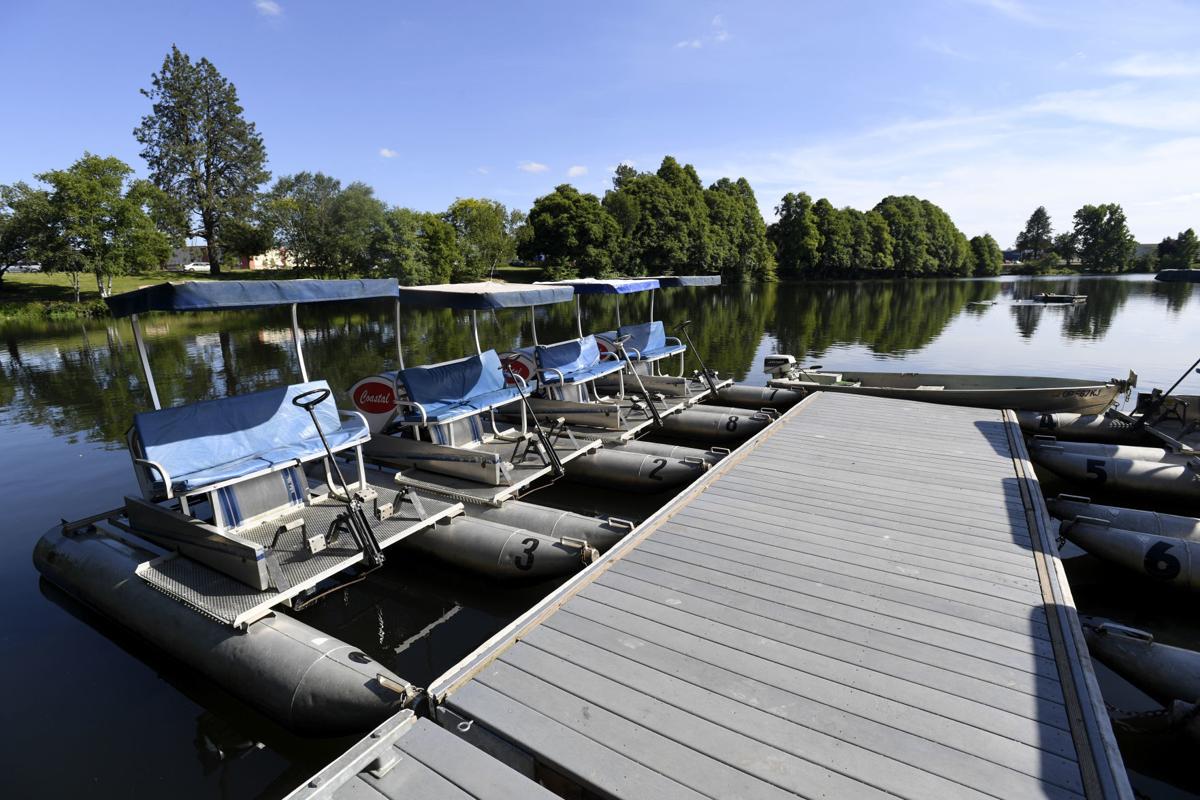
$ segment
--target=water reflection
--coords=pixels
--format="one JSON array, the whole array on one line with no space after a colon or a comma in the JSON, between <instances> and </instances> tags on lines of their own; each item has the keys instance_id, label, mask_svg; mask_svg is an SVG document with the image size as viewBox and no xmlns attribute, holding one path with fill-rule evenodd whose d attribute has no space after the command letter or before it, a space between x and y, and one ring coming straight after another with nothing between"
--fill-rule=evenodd
<instances>
[{"instance_id":1,"label":"water reflection","mask_svg":"<svg viewBox=\"0 0 1200 800\"><path fill-rule=\"evenodd\" d=\"M1032 341L1046 324L1057 328L1060 341L1104 341L1126 305L1134 298L1156 310L1159 319L1178 317L1191 298L1192 284L1163 284L1140 278L1074 278L1035 280L944 280L805 283L663 290L657 293L653 315L672 328L691 318L693 340L709 366L738 379L757 379L756 354L767 340L781 351L814 358L849 347L862 347L875 358L909 359L944 339L950 327L973 320L992 331L997 313L1008 316L1014 341ZM78 437L120 447L133 413L149 404L127 320L48 322L6 326L0 360L0 411L61 436ZM253 391L299 378L286 308L222 314L154 314L145 319L149 355L164 404ZM300 313L310 374L326 378L346 403L345 391L360 377L399 366L391 303L372 301L337 308L307 307ZM459 357L475 350L468 314L449 310L423 310L404 313L401 337L407 364L429 363ZM527 311L515 310L479 315L482 346L500 349L533 343L533 324ZM540 341L557 341L575 335L575 306L570 303L537 309L537 330ZM585 330L609 330L617 325L617 298L591 295L581 303ZM1041 291L1088 294L1086 304L1058 308L1019 302ZM620 318L628 322L649 319L648 295L622 298ZM998 351L1010 346L998 338L992 343ZM688 369L699 366L692 356Z\"/></svg>"}]
</instances>

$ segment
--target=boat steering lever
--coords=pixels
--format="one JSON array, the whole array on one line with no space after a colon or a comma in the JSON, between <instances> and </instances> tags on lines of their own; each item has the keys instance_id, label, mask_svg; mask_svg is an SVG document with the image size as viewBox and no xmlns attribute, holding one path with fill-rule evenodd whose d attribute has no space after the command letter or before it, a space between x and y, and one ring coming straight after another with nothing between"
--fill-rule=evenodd
<instances>
[{"instance_id":1,"label":"boat steering lever","mask_svg":"<svg viewBox=\"0 0 1200 800\"><path fill-rule=\"evenodd\" d=\"M343 518L354 540L363 554L365 563L372 569L381 565L384 560L384 555L372 528L363 510L361 499L357 493L351 492L325 436L315 410L320 404L330 397L330 390L322 388L301 393L291 400L294 405L307 411L313 422L344 496L346 511Z\"/></svg>"}]
</instances>

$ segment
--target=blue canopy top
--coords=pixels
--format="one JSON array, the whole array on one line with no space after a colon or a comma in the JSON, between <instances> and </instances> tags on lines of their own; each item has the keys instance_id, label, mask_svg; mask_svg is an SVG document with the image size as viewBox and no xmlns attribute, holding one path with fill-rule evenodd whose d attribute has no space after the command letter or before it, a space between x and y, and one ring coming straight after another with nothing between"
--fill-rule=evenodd
<instances>
[{"instance_id":1,"label":"blue canopy top","mask_svg":"<svg viewBox=\"0 0 1200 800\"><path fill-rule=\"evenodd\" d=\"M659 280L654 278L618 279L586 279L582 278L539 283L540 286L549 284L573 287L576 294L616 294L620 295L629 294L656 289L660 286Z\"/></svg>"},{"instance_id":2,"label":"blue canopy top","mask_svg":"<svg viewBox=\"0 0 1200 800\"><path fill-rule=\"evenodd\" d=\"M525 307L570 301L574 292L569 286L488 282L399 287L399 303L410 306L429 308L448 308L464 310L488 310Z\"/></svg>"},{"instance_id":3,"label":"blue canopy top","mask_svg":"<svg viewBox=\"0 0 1200 800\"><path fill-rule=\"evenodd\" d=\"M691 287L704 286L717 286L721 285L721 279L720 275L691 275L689 276L658 276L654 279L658 280L661 288Z\"/></svg>"},{"instance_id":4,"label":"blue canopy top","mask_svg":"<svg viewBox=\"0 0 1200 800\"><path fill-rule=\"evenodd\" d=\"M212 281L157 284L106 298L106 302L115 318L155 311L196 311L259 307L308 303L396 297L398 285L395 278L380 279L334 280L303 279L276 281Z\"/></svg>"}]
</instances>

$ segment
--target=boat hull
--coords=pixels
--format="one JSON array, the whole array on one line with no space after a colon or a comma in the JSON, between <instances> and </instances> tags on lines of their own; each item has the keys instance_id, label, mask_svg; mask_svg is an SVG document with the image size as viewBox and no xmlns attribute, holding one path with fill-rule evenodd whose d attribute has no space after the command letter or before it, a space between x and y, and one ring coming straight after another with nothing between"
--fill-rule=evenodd
<instances>
[{"instance_id":1,"label":"boat hull","mask_svg":"<svg viewBox=\"0 0 1200 800\"><path fill-rule=\"evenodd\" d=\"M407 538L398 546L427 554L452 565L497 579L541 579L574 573L593 560L597 555L595 549L585 543L479 518L460 517Z\"/></svg>"},{"instance_id":2,"label":"boat hull","mask_svg":"<svg viewBox=\"0 0 1200 800\"><path fill-rule=\"evenodd\" d=\"M1007 376L982 376L924 373L841 373L839 381L806 380L803 376L773 379L769 386L802 391L828 391L969 407L1051 412L1099 413L1110 407L1125 388L1122 381L1098 383L1066 379Z\"/></svg>"},{"instance_id":3,"label":"boat hull","mask_svg":"<svg viewBox=\"0 0 1200 800\"><path fill-rule=\"evenodd\" d=\"M209 619L159 592L134 574L138 565L156 555L96 531L81 530L67 535L57 525L40 538L32 557L39 573L69 594L216 683L294 731L330 736L368 730L400 709L409 698L405 691L414 691L403 679L349 645L281 612L251 624L245 632Z\"/></svg>"},{"instance_id":4,"label":"boat hull","mask_svg":"<svg viewBox=\"0 0 1200 800\"><path fill-rule=\"evenodd\" d=\"M1157 443L1157 439L1143 427L1111 410L1104 413L1092 414L1083 414L1072 412L1061 412L1017 411L1017 417L1023 431L1030 434L1050 435L1060 440L1095 442L1111 444L1143 445Z\"/></svg>"},{"instance_id":5,"label":"boat hull","mask_svg":"<svg viewBox=\"0 0 1200 800\"><path fill-rule=\"evenodd\" d=\"M1200 270L1193 270L1189 269L1185 270L1180 269L1178 270L1162 270L1155 275L1155 280L1162 282L1177 282L1200 283Z\"/></svg>"},{"instance_id":6,"label":"boat hull","mask_svg":"<svg viewBox=\"0 0 1200 800\"><path fill-rule=\"evenodd\" d=\"M1150 634L1103 620L1085 618L1082 622L1090 653L1098 660L1160 702L1175 700L1193 702L1200 697L1200 653L1156 642Z\"/></svg>"},{"instance_id":7,"label":"boat hull","mask_svg":"<svg viewBox=\"0 0 1200 800\"><path fill-rule=\"evenodd\" d=\"M1059 531L1064 537L1096 556L1115 565L1170 585L1195 591L1200 589L1200 541L1163 536L1145 532L1113 527L1103 521L1080 517L1063 523Z\"/></svg>"},{"instance_id":8,"label":"boat hull","mask_svg":"<svg viewBox=\"0 0 1200 800\"><path fill-rule=\"evenodd\" d=\"M1177 456L1152 448L1048 442L1035 439L1030 449L1030 456L1036 465L1090 490L1131 494L1168 500L1194 501L1200 498L1200 474L1185 457ZM1128 457L1143 452L1152 458Z\"/></svg>"},{"instance_id":9,"label":"boat hull","mask_svg":"<svg viewBox=\"0 0 1200 800\"><path fill-rule=\"evenodd\" d=\"M742 384L732 384L718 390L716 399L724 403L742 408L757 410L768 408L778 411L786 410L800 401L805 396L802 392L772 386L753 386Z\"/></svg>"}]
</instances>

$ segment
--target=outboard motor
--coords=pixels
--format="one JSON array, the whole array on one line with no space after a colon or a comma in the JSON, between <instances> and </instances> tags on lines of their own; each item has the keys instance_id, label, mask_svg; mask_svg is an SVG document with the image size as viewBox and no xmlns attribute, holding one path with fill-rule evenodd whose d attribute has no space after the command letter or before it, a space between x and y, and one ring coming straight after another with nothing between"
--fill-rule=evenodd
<instances>
[{"instance_id":1,"label":"outboard motor","mask_svg":"<svg viewBox=\"0 0 1200 800\"><path fill-rule=\"evenodd\" d=\"M783 378L787 376L795 365L796 361L794 356L786 354L771 354L764 357L763 367L763 371L775 378Z\"/></svg>"}]
</instances>

